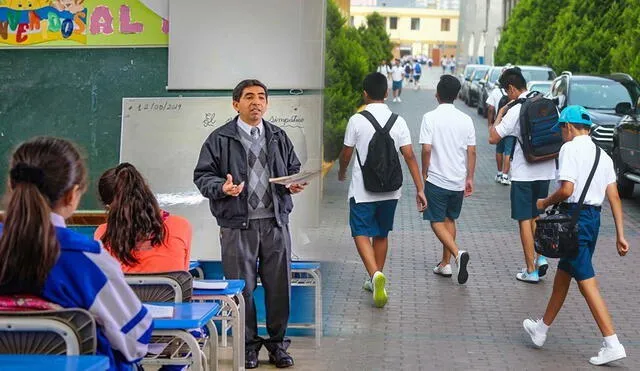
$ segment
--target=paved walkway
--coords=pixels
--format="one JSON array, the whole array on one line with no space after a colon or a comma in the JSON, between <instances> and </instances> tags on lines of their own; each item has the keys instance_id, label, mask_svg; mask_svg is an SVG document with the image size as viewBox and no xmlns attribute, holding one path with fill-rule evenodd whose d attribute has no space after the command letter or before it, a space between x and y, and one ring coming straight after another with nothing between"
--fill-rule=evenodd
<instances>
[{"instance_id":1,"label":"paved walkway","mask_svg":"<svg viewBox=\"0 0 640 371\"><path fill-rule=\"evenodd\" d=\"M320 346L314 349L312 338L295 339L290 350L296 358L296 370L525 370L596 369L587 362L599 349L602 338L574 282L564 307L550 331L544 349L533 349L520 324L524 318L541 316L551 292L555 261L545 280L535 286L516 281L515 275L523 266L523 255L516 224L509 217L509 188L495 183L494 147L487 143L486 121L458 100L455 104L475 120L478 148L475 195L465 200L458 226L458 244L471 253L469 282L463 286L455 285L452 280L436 276L430 271L440 258L441 247L427 224L415 210L414 190L406 167L404 194L398 206L385 273L389 280L390 301L384 309L373 308L370 294L361 289L365 271L350 236L346 195L348 183L337 182L337 165L325 177L321 216L322 224L313 239L318 242L297 249L298 255L327 261L323 266L324 337ZM604 297L612 313L617 332L627 351L628 358L616 364L619 369L640 369L640 318L637 314L640 303L640 292L633 277L640 262L640 192L636 192L636 199L624 201L626 234L632 250L626 258L618 258L615 248L615 234L610 210L605 206L595 262ZM424 90L402 92L403 103L389 103L391 109L403 116L409 124L413 142L417 143L421 116L436 106L434 87L439 76L435 68L430 76L425 68ZM413 147L419 159L420 148L417 144Z\"/></svg>"}]
</instances>

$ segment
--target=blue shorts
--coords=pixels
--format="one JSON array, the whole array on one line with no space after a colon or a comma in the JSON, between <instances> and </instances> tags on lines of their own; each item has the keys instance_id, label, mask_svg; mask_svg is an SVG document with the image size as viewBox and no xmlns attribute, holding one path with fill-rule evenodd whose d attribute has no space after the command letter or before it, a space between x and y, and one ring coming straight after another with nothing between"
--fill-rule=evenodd
<instances>
[{"instance_id":1,"label":"blue shorts","mask_svg":"<svg viewBox=\"0 0 640 371\"><path fill-rule=\"evenodd\" d=\"M402 89L402 80L398 81L393 81L392 84L392 90L397 90Z\"/></svg>"},{"instance_id":2,"label":"blue shorts","mask_svg":"<svg viewBox=\"0 0 640 371\"><path fill-rule=\"evenodd\" d=\"M502 138L496 146L496 154L503 154L507 156L511 156L513 153L513 151L515 144L516 137L512 136L507 136L503 138Z\"/></svg>"},{"instance_id":3,"label":"blue shorts","mask_svg":"<svg viewBox=\"0 0 640 371\"><path fill-rule=\"evenodd\" d=\"M351 229L352 237L360 236L375 237L387 237L389 232L393 229L394 216L398 200L387 200L381 201L356 203L353 197L350 200L350 211L349 222Z\"/></svg>"},{"instance_id":4,"label":"blue shorts","mask_svg":"<svg viewBox=\"0 0 640 371\"><path fill-rule=\"evenodd\" d=\"M460 214L465 191L453 191L442 188L428 182L425 182L425 193L427 200L427 207L423 214L423 219L433 222L444 222L446 218L453 220L457 219Z\"/></svg>"},{"instance_id":5,"label":"blue shorts","mask_svg":"<svg viewBox=\"0 0 640 371\"><path fill-rule=\"evenodd\" d=\"M532 219L538 217L542 212L542 210L538 210L536 206L537 199L547 198L550 180L537 180L535 181L512 181L510 193L511 203L511 218L519 221Z\"/></svg>"},{"instance_id":6,"label":"blue shorts","mask_svg":"<svg viewBox=\"0 0 640 371\"><path fill-rule=\"evenodd\" d=\"M599 231L600 223L600 209L595 207L589 207L580 211L580 216L578 221L579 229L579 240L578 255L572 259L561 258L558 264L558 269L563 270L578 281L583 281L595 277L595 272L592 263L592 259Z\"/></svg>"}]
</instances>

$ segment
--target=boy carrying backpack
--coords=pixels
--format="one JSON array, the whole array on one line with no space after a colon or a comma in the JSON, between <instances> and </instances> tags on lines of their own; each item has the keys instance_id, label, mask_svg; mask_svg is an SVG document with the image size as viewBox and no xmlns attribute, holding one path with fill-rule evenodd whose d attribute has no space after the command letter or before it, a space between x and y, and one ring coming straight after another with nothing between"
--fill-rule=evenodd
<instances>
[{"instance_id":1,"label":"boy carrying backpack","mask_svg":"<svg viewBox=\"0 0 640 371\"><path fill-rule=\"evenodd\" d=\"M344 145L340 158L339 181L346 180L346 171L355 149L357 159L352 170L352 177L348 193L350 212L349 222L356 247L369 276L362 288L372 292L375 306L382 307L387 303L388 298L385 286L387 280L383 272L388 246L388 233L392 230L396 206L401 194L402 174L398 153L401 152L407 164L417 190L416 198L418 210L422 211L426 206L426 200L418 166L412 147L410 133L405 120L390 111L384 100L387 95L387 80L382 74L373 73L366 76L364 83L364 99L366 106L363 111L352 116L349 121L345 132Z\"/></svg>"},{"instance_id":2,"label":"boy carrying backpack","mask_svg":"<svg viewBox=\"0 0 640 371\"><path fill-rule=\"evenodd\" d=\"M520 236L525 258L526 267L515 275L520 282L537 283L546 274L548 263L545 257L540 255L535 260L534 251L534 235L537 219L540 213L536 206L536 200L547 197L550 180L555 178L555 161L562 142L559 132L554 129L558 116L557 110L552 102L540 97L529 96L524 78L518 66L504 70L499 80L500 85L507 94L511 102L500 110L494 124L489 127L489 143L496 144L505 137L514 135L517 139L511 164L511 217L518 221Z\"/></svg>"}]
</instances>

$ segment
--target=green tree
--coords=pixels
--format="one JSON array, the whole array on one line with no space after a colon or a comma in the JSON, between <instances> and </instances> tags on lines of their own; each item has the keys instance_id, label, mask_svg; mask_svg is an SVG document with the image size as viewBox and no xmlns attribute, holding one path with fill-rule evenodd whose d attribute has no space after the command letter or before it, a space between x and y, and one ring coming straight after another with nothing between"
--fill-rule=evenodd
<instances>
[{"instance_id":1,"label":"green tree","mask_svg":"<svg viewBox=\"0 0 640 371\"><path fill-rule=\"evenodd\" d=\"M640 27L638 27L640 18L640 6L634 1L627 1L621 16L621 32L614 34L613 46L610 51L611 67L611 72L626 72L640 80Z\"/></svg>"},{"instance_id":2,"label":"green tree","mask_svg":"<svg viewBox=\"0 0 640 371\"><path fill-rule=\"evenodd\" d=\"M361 98L362 90L362 81L369 70L368 65L368 56L364 49L359 42L359 35L357 30L345 26L346 22L335 3L331 0L327 2L325 70L324 113L324 159L331 162L337 158L342 147L344 132L349 118L355 111Z\"/></svg>"},{"instance_id":3,"label":"green tree","mask_svg":"<svg viewBox=\"0 0 640 371\"><path fill-rule=\"evenodd\" d=\"M380 62L383 60L389 61L392 57L392 45L389 36L386 31L385 18L375 11L374 13L367 15L367 26L362 25L358 28L359 40L360 44L365 50L367 54L369 71L375 71Z\"/></svg>"}]
</instances>

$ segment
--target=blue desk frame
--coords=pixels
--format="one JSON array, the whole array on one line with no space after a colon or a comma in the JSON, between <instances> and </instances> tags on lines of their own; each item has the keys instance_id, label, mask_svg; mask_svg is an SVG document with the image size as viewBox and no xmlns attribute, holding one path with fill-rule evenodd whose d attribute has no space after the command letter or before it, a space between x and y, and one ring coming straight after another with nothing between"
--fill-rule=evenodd
<instances>
[{"instance_id":1,"label":"blue desk frame","mask_svg":"<svg viewBox=\"0 0 640 371\"><path fill-rule=\"evenodd\" d=\"M0 369L8 371L27 371L36 370L59 371L74 371L78 370L89 371L101 371L108 370L110 366L109 360L106 356L88 355L64 356L66 355L41 355L21 354L19 355L0 355Z\"/></svg>"}]
</instances>

